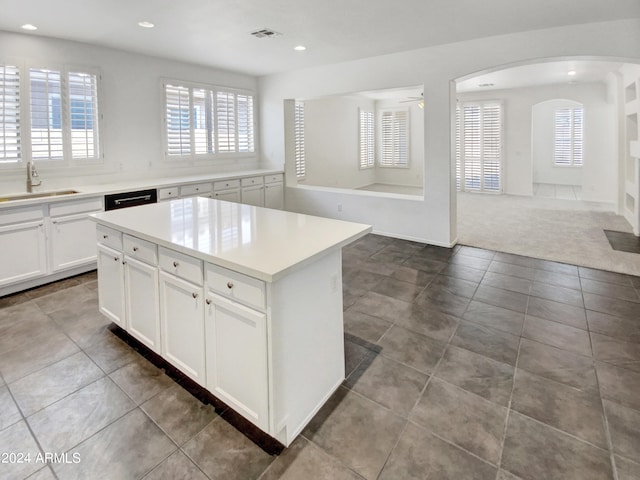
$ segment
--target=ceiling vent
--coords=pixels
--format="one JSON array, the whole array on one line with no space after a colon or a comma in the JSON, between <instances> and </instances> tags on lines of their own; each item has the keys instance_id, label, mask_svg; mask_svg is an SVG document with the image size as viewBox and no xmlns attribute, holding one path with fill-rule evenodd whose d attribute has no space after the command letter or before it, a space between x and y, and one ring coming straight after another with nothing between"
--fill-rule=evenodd
<instances>
[{"instance_id":1,"label":"ceiling vent","mask_svg":"<svg viewBox=\"0 0 640 480\"><path fill-rule=\"evenodd\" d=\"M250 33L257 38L266 38L264 37L271 38L283 35L282 34L271 29L267 28L264 28Z\"/></svg>"}]
</instances>

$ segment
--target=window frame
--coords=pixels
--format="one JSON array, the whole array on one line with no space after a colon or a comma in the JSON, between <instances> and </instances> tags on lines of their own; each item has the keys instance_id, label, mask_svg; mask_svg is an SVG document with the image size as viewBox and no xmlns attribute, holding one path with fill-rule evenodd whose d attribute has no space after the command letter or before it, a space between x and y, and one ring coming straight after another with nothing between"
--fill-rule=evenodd
<instances>
[{"instance_id":1,"label":"window frame","mask_svg":"<svg viewBox=\"0 0 640 480\"><path fill-rule=\"evenodd\" d=\"M410 133L411 129L410 124L411 111L409 107L384 107L379 109L376 118L378 122L377 128L379 141L377 146L378 156L376 166L382 168L394 168L407 169L411 168L411 144ZM404 135L406 139L405 150L406 148L406 161L402 161L396 157L395 150L397 150L394 140L391 164L385 163L384 159L385 155L385 128L384 115L390 113L393 115L393 124L395 125L396 121L395 118L400 111L406 115L406 125L404 125ZM393 133L393 137L397 136Z\"/></svg>"},{"instance_id":2,"label":"window frame","mask_svg":"<svg viewBox=\"0 0 640 480\"><path fill-rule=\"evenodd\" d=\"M375 168L375 149L376 145L375 138L375 111L359 108L358 125L358 133L359 155L358 162L359 170L363 170ZM366 117L363 125L363 116Z\"/></svg>"},{"instance_id":3,"label":"window frame","mask_svg":"<svg viewBox=\"0 0 640 480\"><path fill-rule=\"evenodd\" d=\"M294 157L296 180L304 180L306 177L306 162L305 139L305 103L302 101L294 101L294 119L293 123L294 137Z\"/></svg>"},{"instance_id":4,"label":"window frame","mask_svg":"<svg viewBox=\"0 0 640 480\"><path fill-rule=\"evenodd\" d=\"M162 112L161 122L163 145L163 161L168 164L177 165L181 164L196 165L209 164L213 161L228 159L249 158L255 158L258 154L257 141L257 94L254 90L234 88L181 80L173 78L161 78L160 85ZM168 122L168 106L167 89L169 85L179 88L189 89L189 113L188 120L189 152L177 154L170 153ZM218 114L219 95L232 95L233 101L233 151L220 150L220 118ZM206 131L207 151L198 154L194 121L195 102L194 104L194 90L204 90L207 96L211 95L211 103L209 108L205 103ZM247 124L239 128L239 118L245 116L239 114L238 105L238 97L246 97L246 102L250 104L250 113L246 114ZM246 151L240 149L245 142L248 146ZM246 138L246 142L241 139L242 134ZM252 128L246 128L248 124Z\"/></svg>"},{"instance_id":5,"label":"window frame","mask_svg":"<svg viewBox=\"0 0 640 480\"><path fill-rule=\"evenodd\" d=\"M571 106L555 108L553 114L553 124L554 134L553 138L554 146L552 166L560 168L582 168L584 165L584 105ZM563 140L559 136L558 124L559 125L558 117L561 112L569 112L569 116L568 138L563 139L568 143L568 149L565 145L565 152L568 151L568 162L559 161L559 157L563 154L559 150L559 143ZM579 133L576 129L575 113L580 111L580 120ZM579 159L576 161L576 144L579 144Z\"/></svg>"},{"instance_id":6,"label":"window frame","mask_svg":"<svg viewBox=\"0 0 640 480\"><path fill-rule=\"evenodd\" d=\"M0 161L0 170L7 171L21 171L30 160L40 169L51 172L60 171L72 168L76 171L80 168L88 167L90 169L104 165L104 149L103 145L104 131L102 73L100 68L86 65L51 63L35 61L19 61L9 58L1 58L0 65L10 65L18 68L19 76L19 96L20 100L19 111L20 132L19 139L21 153L14 161ZM60 92L59 96L60 108L60 121L62 141L62 155L56 158L46 157L33 157L33 125L31 113L32 95L31 74L32 70L58 72L60 76ZM90 157L74 157L73 153L71 101L72 97L69 78L69 74L85 74L95 77L95 100L91 107L95 106L96 112L93 117L92 130L97 130L97 140L93 143L96 154Z\"/></svg>"}]
</instances>

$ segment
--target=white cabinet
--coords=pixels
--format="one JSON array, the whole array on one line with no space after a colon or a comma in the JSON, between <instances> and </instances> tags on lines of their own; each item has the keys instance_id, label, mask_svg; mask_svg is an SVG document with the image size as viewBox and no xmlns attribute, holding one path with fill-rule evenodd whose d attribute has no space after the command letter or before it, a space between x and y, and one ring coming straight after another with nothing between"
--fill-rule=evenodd
<instances>
[{"instance_id":1,"label":"white cabinet","mask_svg":"<svg viewBox=\"0 0 640 480\"><path fill-rule=\"evenodd\" d=\"M41 276L47 273L45 219L43 207L32 207L9 209L0 213L0 278L0 286L7 285ZM93 242L93 250L95 251L95 242ZM93 241L93 234L90 239Z\"/></svg>"},{"instance_id":2,"label":"white cabinet","mask_svg":"<svg viewBox=\"0 0 640 480\"><path fill-rule=\"evenodd\" d=\"M96 249L94 237L95 224L86 216L90 213L102 211L102 197L51 204L49 209L50 223L50 231L49 254L51 271L55 272L95 262L96 258Z\"/></svg>"},{"instance_id":3,"label":"white cabinet","mask_svg":"<svg viewBox=\"0 0 640 480\"><path fill-rule=\"evenodd\" d=\"M157 353L161 353L160 334L159 298L158 275L158 268L133 257L125 256L124 274L125 280L125 304L127 319L127 331L145 345Z\"/></svg>"},{"instance_id":4,"label":"white cabinet","mask_svg":"<svg viewBox=\"0 0 640 480\"><path fill-rule=\"evenodd\" d=\"M264 181L263 177L248 177L241 179L241 203L261 207L264 205Z\"/></svg>"},{"instance_id":5,"label":"white cabinet","mask_svg":"<svg viewBox=\"0 0 640 480\"><path fill-rule=\"evenodd\" d=\"M223 200L238 203L241 201L240 190L240 179L228 179L230 180L225 180L214 182L213 187L213 198L220 200Z\"/></svg>"},{"instance_id":6,"label":"white cabinet","mask_svg":"<svg viewBox=\"0 0 640 480\"><path fill-rule=\"evenodd\" d=\"M272 184L265 184L264 196L265 198L265 207L268 208L280 209L281 211L284 207L284 188L283 183L274 183Z\"/></svg>"},{"instance_id":7,"label":"white cabinet","mask_svg":"<svg viewBox=\"0 0 640 480\"><path fill-rule=\"evenodd\" d=\"M159 276L162 350L162 356L180 370L198 383L204 386L205 382L204 325L204 307L203 270L202 261L167 248L159 247L159 254L160 278Z\"/></svg>"},{"instance_id":8,"label":"white cabinet","mask_svg":"<svg viewBox=\"0 0 640 480\"><path fill-rule=\"evenodd\" d=\"M266 316L265 314L224 298L209 291L207 296L205 332L206 336L206 388L236 411L263 430L268 430L268 372Z\"/></svg>"},{"instance_id":9,"label":"white cabinet","mask_svg":"<svg viewBox=\"0 0 640 480\"><path fill-rule=\"evenodd\" d=\"M167 187L158 189L158 201L166 201L175 199L179 197L179 187Z\"/></svg>"},{"instance_id":10,"label":"white cabinet","mask_svg":"<svg viewBox=\"0 0 640 480\"><path fill-rule=\"evenodd\" d=\"M98 282L99 304L99 311L112 321L122 328L126 330L125 299L123 253L99 242L97 249Z\"/></svg>"},{"instance_id":11,"label":"white cabinet","mask_svg":"<svg viewBox=\"0 0 640 480\"><path fill-rule=\"evenodd\" d=\"M180 370L201 385L205 384L204 326L203 314L204 310L203 287L199 286L163 271L160 271L160 296L161 304L160 308L162 327L162 356Z\"/></svg>"}]
</instances>

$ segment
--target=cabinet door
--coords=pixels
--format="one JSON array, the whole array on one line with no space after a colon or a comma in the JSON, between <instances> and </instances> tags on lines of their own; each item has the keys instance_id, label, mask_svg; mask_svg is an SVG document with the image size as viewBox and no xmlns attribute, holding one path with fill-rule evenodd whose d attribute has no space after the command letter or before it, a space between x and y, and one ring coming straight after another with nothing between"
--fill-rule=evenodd
<instances>
[{"instance_id":1,"label":"cabinet door","mask_svg":"<svg viewBox=\"0 0 640 480\"><path fill-rule=\"evenodd\" d=\"M264 186L260 185L261 186L257 186L242 188L242 203L245 204L262 207L264 204Z\"/></svg>"},{"instance_id":2,"label":"cabinet door","mask_svg":"<svg viewBox=\"0 0 640 480\"><path fill-rule=\"evenodd\" d=\"M52 267L52 271L58 271L93 262L96 260L96 245L95 241L96 231L96 224L87 217L87 212L78 214L54 218L51 219L51 235L50 248Z\"/></svg>"},{"instance_id":3,"label":"cabinet door","mask_svg":"<svg viewBox=\"0 0 640 480\"><path fill-rule=\"evenodd\" d=\"M239 203L240 201L240 189L234 189L232 190L226 190L218 191L214 192L213 197L214 199L222 200Z\"/></svg>"},{"instance_id":4,"label":"cabinet door","mask_svg":"<svg viewBox=\"0 0 640 480\"><path fill-rule=\"evenodd\" d=\"M206 388L240 414L265 431L268 429L268 389L266 315L209 292L207 297L206 314L206 363L207 379Z\"/></svg>"},{"instance_id":5,"label":"cabinet door","mask_svg":"<svg viewBox=\"0 0 640 480\"><path fill-rule=\"evenodd\" d=\"M284 189L282 183L276 183L272 184L266 184L264 193L265 199L265 207L269 208L280 209L284 209Z\"/></svg>"},{"instance_id":6,"label":"cabinet door","mask_svg":"<svg viewBox=\"0 0 640 480\"><path fill-rule=\"evenodd\" d=\"M125 312L123 262L123 254L104 245L98 244L97 251L98 277L99 311L123 329L127 329Z\"/></svg>"},{"instance_id":7,"label":"cabinet door","mask_svg":"<svg viewBox=\"0 0 640 480\"><path fill-rule=\"evenodd\" d=\"M200 384L204 386L205 378L203 299L203 288L194 284L162 271L160 275L160 302L162 356L176 367Z\"/></svg>"},{"instance_id":8,"label":"cabinet door","mask_svg":"<svg viewBox=\"0 0 640 480\"><path fill-rule=\"evenodd\" d=\"M47 273L44 224L44 220L33 221L0 227L0 286L41 276Z\"/></svg>"},{"instance_id":9,"label":"cabinet door","mask_svg":"<svg viewBox=\"0 0 640 480\"><path fill-rule=\"evenodd\" d=\"M128 332L148 347L157 353L161 353L160 335L158 268L127 256L124 263L125 286L126 293L125 295L126 311L128 322Z\"/></svg>"}]
</instances>

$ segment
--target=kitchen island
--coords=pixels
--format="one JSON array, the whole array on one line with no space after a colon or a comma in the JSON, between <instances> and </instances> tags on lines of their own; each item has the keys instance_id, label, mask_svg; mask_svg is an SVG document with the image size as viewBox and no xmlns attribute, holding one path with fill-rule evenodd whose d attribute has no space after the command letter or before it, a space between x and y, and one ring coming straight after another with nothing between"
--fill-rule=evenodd
<instances>
[{"instance_id":1,"label":"kitchen island","mask_svg":"<svg viewBox=\"0 0 640 480\"><path fill-rule=\"evenodd\" d=\"M341 248L371 231L371 226L198 197L94 214L90 217L97 223L99 299L100 311L134 338L272 438L286 446L290 444L344 379L344 363Z\"/></svg>"}]
</instances>

